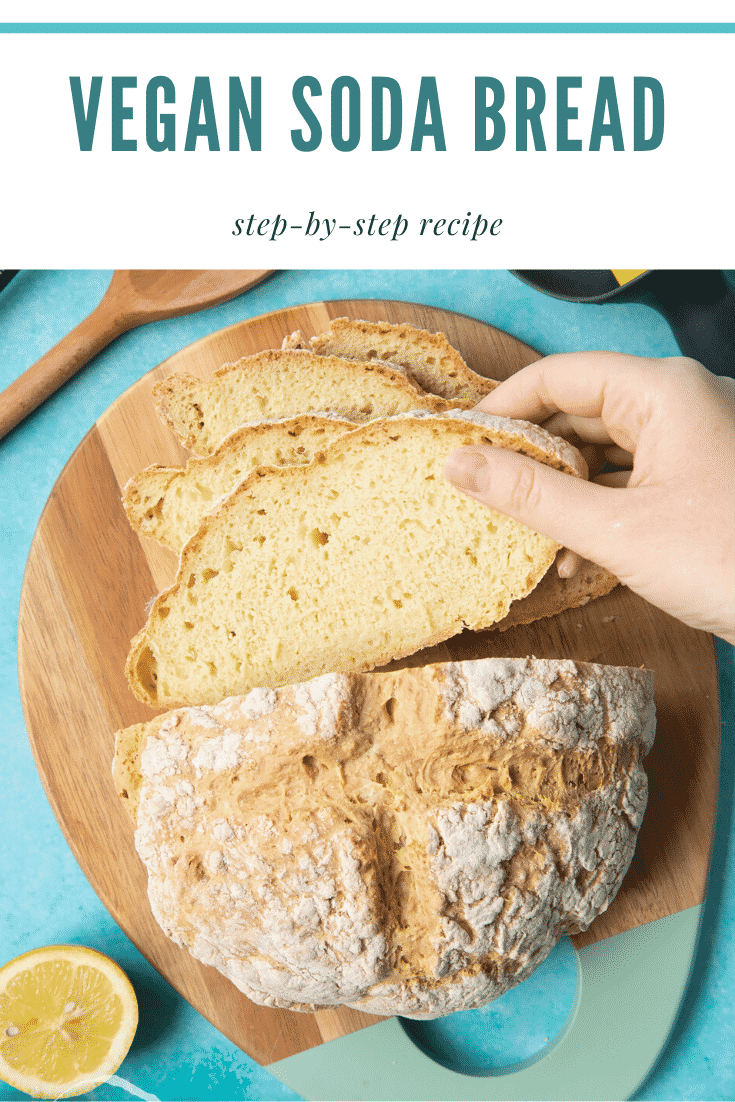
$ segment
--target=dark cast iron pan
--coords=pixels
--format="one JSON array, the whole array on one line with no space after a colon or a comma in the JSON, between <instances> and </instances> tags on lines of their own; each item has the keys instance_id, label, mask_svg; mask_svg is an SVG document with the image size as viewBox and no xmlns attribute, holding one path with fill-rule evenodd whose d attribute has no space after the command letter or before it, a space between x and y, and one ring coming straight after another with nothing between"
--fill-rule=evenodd
<instances>
[{"instance_id":1,"label":"dark cast iron pan","mask_svg":"<svg viewBox=\"0 0 735 1102\"><path fill-rule=\"evenodd\" d=\"M566 301L601 305L611 303L637 303L652 307L662 314L671 327L682 354L695 358L714 373L723 376L735 377L735 294L721 272L713 270L648 270L620 286L611 270L517 270L512 273L532 287L552 296Z\"/></svg>"}]
</instances>

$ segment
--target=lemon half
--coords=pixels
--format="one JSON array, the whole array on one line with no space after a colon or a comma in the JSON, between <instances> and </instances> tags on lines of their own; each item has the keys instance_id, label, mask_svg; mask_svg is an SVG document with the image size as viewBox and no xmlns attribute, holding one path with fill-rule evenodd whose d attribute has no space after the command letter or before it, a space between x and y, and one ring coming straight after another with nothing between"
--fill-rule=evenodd
<instances>
[{"instance_id":1,"label":"lemon half","mask_svg":"<svg viewBox=\"0 0 735 1102\"><path fill-rule=\"evenodd\" d=\"M12 960L0 968L0 1078L15 1088L38 1098L70 1097L93 1089L117 1071L130 1047L138 1024L138 1009L134 991L127 977L114 961L91 949L70 944L33 950Z\"/></svg>"}]
</instances>

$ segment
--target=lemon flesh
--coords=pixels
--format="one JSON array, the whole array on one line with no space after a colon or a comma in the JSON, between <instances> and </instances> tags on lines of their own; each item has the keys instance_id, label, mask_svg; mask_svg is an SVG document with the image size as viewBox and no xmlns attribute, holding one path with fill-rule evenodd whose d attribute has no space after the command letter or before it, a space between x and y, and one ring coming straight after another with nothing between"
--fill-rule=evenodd
<instances>
[{"instance_id":1,"label":"lemon flesh","mask_svg":"<svg viewBox=\"0 0 735 1102\"><path fill-rule=\"evenodd\" d=\"M55 946L32 951L14 959L0 969L0 1079L34 1097L47 1098L69 1097L93 1089L116 1071L132 1043L138 1020L137 1002L130 981L114 962L93 950L76 946Z\"/></svg>"}]
</instances>

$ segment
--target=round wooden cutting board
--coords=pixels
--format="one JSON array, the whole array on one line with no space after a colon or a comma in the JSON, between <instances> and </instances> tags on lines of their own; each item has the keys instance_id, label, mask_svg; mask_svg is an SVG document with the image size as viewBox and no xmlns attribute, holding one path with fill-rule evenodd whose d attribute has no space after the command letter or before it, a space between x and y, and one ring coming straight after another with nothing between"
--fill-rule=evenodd
<instances>
[{"instance_id":1,"label":"round wooden cutting board","mask_svg":"<svg viewBox=\"0 0 735 1102\"><path fill-rule=\"evenodd\" d=\"M467 317L419 305L380 301L342 301L295 307L234 325L183 349L134 385L114 403L80 444L59 478L40 520L28 560L19 617L19 666L22 698L30 741L51 806L80 865L110 913L143 954L206 1018L261 1064L269 1064L377 1022L351 1009L307 1015L255 1006L227 980L167 940L149 912L144 869L133 847L133 826L115 794L110 773L116 729L150 719L154 713L134 698L123 673L130 640L145 622L147 603L175 577L176 556L131 531L119 500L126 480L148 464L182 465L189 457L155 414L150 394L153 383L175 371L207 377L224 363L267 348L276 348L296 328L307 337L324 331L332 318L343 316L408 323L444 332L476 372L503 379L538 356L514 337ZM689 629L619 587L606 597L547 620L497 633L465 634L420 656L418 661L530 655L653 668L655 675L658 730L656 745L645 763L650 781L649 805L632 868L615 902L587 933L572 940L579 948L703 902L716 803L719 750L718 683L712 636Z\"/></svg>"}]
</instances>

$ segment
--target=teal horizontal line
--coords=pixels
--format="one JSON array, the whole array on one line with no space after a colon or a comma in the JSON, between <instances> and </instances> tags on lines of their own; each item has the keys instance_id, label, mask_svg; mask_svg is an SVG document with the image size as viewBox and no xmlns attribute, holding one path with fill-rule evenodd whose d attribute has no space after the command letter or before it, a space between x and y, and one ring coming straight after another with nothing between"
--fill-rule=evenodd
<instances>
[{"instance_id":1,"label":"teal horizontal line","mask_svg":"<svg viewBox=\"0 0 735 1102\"><path fill-rule=\"evenodd\" d=\"M613 33L660 34L735 34L735 23L724 23L0 23L0 33L17 34L51 33L58 34L115 34L124 33L147 34L368 34L605 34Z\"/></svg>"}]
</instances>

